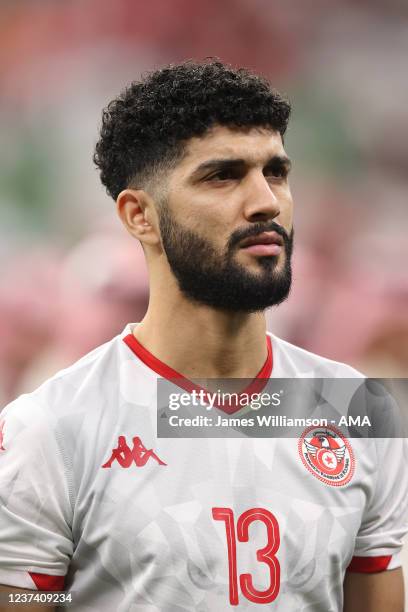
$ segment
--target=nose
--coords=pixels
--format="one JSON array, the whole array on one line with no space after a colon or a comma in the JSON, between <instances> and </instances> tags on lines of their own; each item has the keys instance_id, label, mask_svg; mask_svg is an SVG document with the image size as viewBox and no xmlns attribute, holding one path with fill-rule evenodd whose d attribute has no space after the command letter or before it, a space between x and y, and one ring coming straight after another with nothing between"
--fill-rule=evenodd
<instances>
[{"instance_id":1,"label":"nose","mask_svg":"<svg viewBox=\"0 0 408 612\"><path fill-rule=\"evenodd\" d=\"M270 220L276 218L281 212L279 200L274 192L273 186L266 179L262 172L257 172L248 178L247 189L245 197L244 215L247 221L254 222L260 222Z\"/></svg>"}]
</instances>

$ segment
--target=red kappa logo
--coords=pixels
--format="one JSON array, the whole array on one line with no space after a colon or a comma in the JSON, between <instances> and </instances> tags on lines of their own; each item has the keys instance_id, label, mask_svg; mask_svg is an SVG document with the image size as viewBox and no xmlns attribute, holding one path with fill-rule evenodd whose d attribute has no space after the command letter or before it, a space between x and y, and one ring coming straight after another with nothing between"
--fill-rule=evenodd
<instances>
[{"instance_id":1,"label":"red kappa logo","mask_svg":"<svg viewBox=\"0 0 408 612\"><path fill-rule=\"evenodd\" d=\"M0 450L4 451L7 450L3 447L4 435L4 429L5 421L3 420L1 421L0 422Z\"/></svg>"},{"instance_id":2,"label":"red kappa logo","mask_svg":"<svg viewBox=\"0 0 408 612\"><path fill-rule=\"evenodd\" d=\"M342 486L348 483L351 479L354 473L355 465L354 453L349 442L337 428L333 427L323 427L310 426L301 436L298 443L298 450L303 463L305 466L313 475L326 484L334 486Z\"/></svg>"},{"instance_id":3,"label":"red kappa logo","mask_svg":"<svg viewBox=\"0 0 408 612\"><path fill-rule=\"evenodd\" d=\"M116 461L124 468L129 468L132 463L136 463L136 466L141 467L145 465L149 459L153 459L160 465L168 465L160 459L152 449L146 449L139 437L133 437L133 447L131 450L126 441L126 437L122 435L118 437L118 445L112 452L110 459L100 467L105 468L110 468L113 462Z\"/></svg>"}]
</instances>

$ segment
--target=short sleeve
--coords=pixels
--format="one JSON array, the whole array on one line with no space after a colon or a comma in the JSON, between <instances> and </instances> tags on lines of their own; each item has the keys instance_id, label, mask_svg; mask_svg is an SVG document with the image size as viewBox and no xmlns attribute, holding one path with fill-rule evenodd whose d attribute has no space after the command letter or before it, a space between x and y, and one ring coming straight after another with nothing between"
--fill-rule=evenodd
<instances>
[{"instance_id":1,"label":"short sleeve","mask_svg":"<svg viewBox=\"0 0 408 612\"><path fill-rule=\"evenodd\" d=\"M364 514L362 522L356 539L354 555L347 571L370 573L396 568L401 565L400 554L404 537L408 531L408 441L404 438L383 438L375 440L377 448L377 477L373 494Z\"/></svg>"},{"instance_id":2,"label":"short sleeve","mask_svg":"<svg viewBox=\"0 0 408 612\"><path fill-rule=\"evenodd\" d=\"M34 402L29 395L25 395L8 405L0 414L0 523L1 527L0 564L0 584L42 590L61 590L73 550L71 527L72 521L72 506L70 498L66 469L53 429L52 416L48 417L45 409Z\"/></svg>"}]
</instances>

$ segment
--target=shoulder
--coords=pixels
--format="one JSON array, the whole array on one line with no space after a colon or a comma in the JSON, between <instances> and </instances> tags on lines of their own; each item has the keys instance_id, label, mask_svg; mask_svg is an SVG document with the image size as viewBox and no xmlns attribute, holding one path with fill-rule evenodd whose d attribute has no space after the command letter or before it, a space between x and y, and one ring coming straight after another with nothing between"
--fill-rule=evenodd
<instances>
[{"instance_id":1,"label":"shoulder","mask_svg":"<svg viewBox=\"0 0 408 612\"><path fill-rule=\"evenodd\" d=\"M118 381L121 364L129 358L129 350L122 340L124 332L108 342L96 348L68 367L59 371L33 391L22 395L6 406L0 414L0 420L12 418L22 423L28 423L35 419L46 419L50 425L62 419L67 415L84 411L99 406L103 403L107 388L112 389Z\"/></svg>"},{"instance_id":2,"label":"shoulder","mask_svg":"<svg viewBox=\"0 0 408 612\"><path fill-rule=\"evenodd\" d=\"M329 359L308 351L302 348L292 344L268 332L268 336L271 337L273 357L273 377L318 377L364 378L364 375L349 365Z\"/></svg>"}]
</instances>

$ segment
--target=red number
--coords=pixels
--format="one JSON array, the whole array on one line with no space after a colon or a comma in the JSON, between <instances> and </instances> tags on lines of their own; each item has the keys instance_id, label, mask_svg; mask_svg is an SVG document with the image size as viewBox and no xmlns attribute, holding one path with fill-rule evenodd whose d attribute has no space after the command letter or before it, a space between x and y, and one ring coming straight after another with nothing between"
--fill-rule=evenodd
<instances>
[{"instance_id":1,"label":"red number","mask_svg":"<svg viewBox=\"0 0 408 612\"><path fill-rule=\"evenodd\" d=\"M279 526L275 516L267 510L262 508L252 508L240 515L237 522L237 537L240 542L249 542L249 525L258 520L265 524L267 531L267 543L265 547L257 551L257 560L268 565L270 573L270 582L269 587L262 591L255 589L251 574L245 573L240 575L240 585L242 593L250 602L265 604L274 601L278 595L280 586L280 564L275 555L279 548L280 542ZM231 605L238 605L238 586L236 552L236 539L234 525L234 516L231 508L213 508L212 512L214 520L220 520L225 521L227 541L229 572L229 592Z\"/></svg>"},{"instance_id":2,"label":"red number","mask_svg":"<svg viewBox=\"0 0 408 612\"><path fill-rule=\"evenodd\" d=\"M225 522L227 543L229 574L229 596L231 605L238 605L238 586L237 573L236 550L236 543L234 521L233 511L228 508L213 508L212 513L214 520L221 520Z\"/></svg>"},{"instance_id":3,"label":"red number","mask_svg":"<svg viewBox=\"0 0 408 612\"><path fill-rule=\"evenodd\" d=\"M248 542L249 538L249 525L256 520L262 521L265 525L267 530L267 545L263 548L257 551L257 560L268 565L270 572L270 585L265 591L260 591L254 588L252 580L251 574L247 573L240 576L240 584L243 595L249 600L256 603L269 603L275 600L279 592L280 584L280 565L278 560L275 555L280 545L280 540L279 527L275 516L267 510L262 508L253 508L245 512L238 518L237 525L237 533L239 542Z\"/></svg>"}]
</instances>

